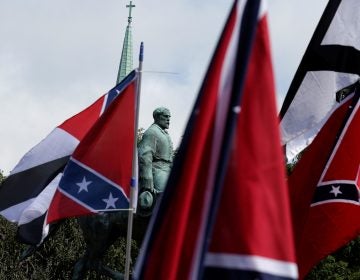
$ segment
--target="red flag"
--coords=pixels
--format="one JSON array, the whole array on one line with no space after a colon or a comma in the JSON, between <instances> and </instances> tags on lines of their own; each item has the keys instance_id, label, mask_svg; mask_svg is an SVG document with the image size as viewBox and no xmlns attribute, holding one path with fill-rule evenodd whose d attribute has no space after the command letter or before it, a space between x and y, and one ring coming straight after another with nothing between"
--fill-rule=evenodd
<instances>
[{"instance_id":1,"label":"red flag","mask_svg":"<svg viewBox=\"0 0 360 280\"><path fill-rule=\"evenodd\" d=\"M304 277L308 272L319 260L343 245L359 233L359 193L357 179L360 158L359 153L359 134L354 128L359 126L355 110L352 121L347 112L352 101L351 110L356 106L356 100L345 100L355 93L358 99L359 75L360 62L357 58L360 54L358 45L359 39L359 26L358 22L359 6L356 1L338 0L330 0L327 5L291 84L280 112L283 142L286 146L289 159L294 157L314 140L314 144L308 147L289 179L293 217L295 229L297 254L300 276Z\"/></svg>"},{"instance_id":2,"label":"red flag","mask_svg":"<svg viewBox=\"0 0 360 280\"><path fill-rule=\"evenodd\" d=\"M322 129L299 161L289 179L296 241L297 255L300 275L302 279L320 260L360 234L359 172L360 154L360 136L358 128L360 127L359 97L352 95L333 113ZM353 112L349 117L349 110Z\"/></svg>"},{"instance_id":3,"label":"red flag","mask_svg":"<svg viewBox=\"0 0 360 280\"><path fill-rule=\"evenodd\" d=\"M294 262L295 255L293 246L289 207L285 182L284 166L280 144L274 97L274 87L264 6L258 1L235 1L214 55L187 128L165 191L151 222L136 266L134 279L199 279L205 270L205 279L213 277L219 279L217 273L221 271L221 280L233 273L237 277L255 275L270 275L274 277L296 278L297 272ZM229 263L226 257L233 257ZM249 258L251 265L247 266Z\"/></svg>"},{"instance_id":4,"label":"red flag","mask_svg":"<svg viewBox=\"0 0 360 280\"><path fill-rule=\"evenodd\" d=\"M136 74L128 85L110 105L89 131L74 152L71 157L66 167L48 211L47 221L48 223L68 217L77 216L104 211L110 211L129 208L130 184L132 177L132 166L134 142L135 120L135 102L137 87L137 79L138 75Z\"/></svg>"},{"instance_id":5,"label":"red flag","mask_svg":"<svg viewBox=\"0 0 360 280\"><path fill-rule=\"evenodd\" d=\"M49 232L48 226L44 226L47 211L50 203L55 191L64 168L74 150L99 117L108 106L122 91L134 77L135 72L133 71L120 83L101 97L91 105L82 111L67 120L57 127L38 144L25 154L0 187L0 214L10 221L18 223L18 228L17 237L21 242L31 244L38 244L42 242Z\"/></svg>"},{"instance_id":6,"label":"red flag","mask_svg":"<svg viewBox=\"0 0 360 280\"><path fill-rule=\"evenodd\" d=\"M206 263L209 267L205 279L219 279L234 276L244 277L255 271L264 275L269 274L277 277L297 278L297 269L295 263L295 251L293 245L293 236L287 187L285 180L284 162L280 142L278 120L276 113L275 97L270 50L267 29L267 19L264 15L258 23L257 31L248 69L241 108L232 145L230 157L219 208L209 251L206 257Z\"/></svg>"}]
</instances>

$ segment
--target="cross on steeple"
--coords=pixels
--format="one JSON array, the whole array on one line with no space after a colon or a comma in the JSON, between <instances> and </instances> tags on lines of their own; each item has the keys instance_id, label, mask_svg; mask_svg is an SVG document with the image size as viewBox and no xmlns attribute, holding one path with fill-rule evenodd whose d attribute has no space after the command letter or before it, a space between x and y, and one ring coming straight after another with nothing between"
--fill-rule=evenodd
<instances>
[{"instance_id":1,"label":"cross on steeple","mask_svg":"<svg viewBox=\"0 0 360 280\"><path fill-rule=\"evenodd\" d=\"M127 8L129 8L129 12L128 23L130 24L132 20L131 12L133 7L135 7L135 5L132 5L132 1L130 1L129 5L126 5Z\"/></svg>"},{"instance_id":2,"label":"cross on steeple","mask_svg":"<svg viewBox=\"0 0 360 280\"><path fill-rule=\"evenodd\" d=\"M132 17L132 8L136 6L132 4L132 1L129 1L129 4L125 6L127 7L125 8L129 8L128 25L126 26L126 30L123 45L121 57L120 62L116 84L117 84L130 73L133 69L133 54L131 25Z\"/></svg>"}]
</instances>

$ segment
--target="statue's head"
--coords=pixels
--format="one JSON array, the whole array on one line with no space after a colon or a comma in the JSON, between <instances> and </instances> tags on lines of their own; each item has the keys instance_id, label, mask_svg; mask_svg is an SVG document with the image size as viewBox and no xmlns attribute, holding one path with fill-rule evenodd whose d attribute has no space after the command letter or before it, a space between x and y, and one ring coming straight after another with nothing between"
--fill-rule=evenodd
<instances>
[{"instance_id":1,"label":"statue's head","mask_svg":"<svg viewBox=\"0 0 360 280\"><path fill-rule=\"evenodd\" d=\"M158 107L160 108L156 108L153 112L154 123L155 123L161 127L163 129L168 129L169 127L171 114L169 109L162 107Z\"/></svg>"}]
</instances>

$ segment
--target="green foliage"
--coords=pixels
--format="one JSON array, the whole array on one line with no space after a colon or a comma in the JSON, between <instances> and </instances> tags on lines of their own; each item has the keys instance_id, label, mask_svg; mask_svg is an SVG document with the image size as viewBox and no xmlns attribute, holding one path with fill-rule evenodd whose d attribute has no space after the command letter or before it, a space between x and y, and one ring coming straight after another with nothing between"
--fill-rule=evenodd
<instances>
[{"instance_id":1,"label":"green foliage","mask_svg":"<svg viewBox=\"0 0 360 280\"><path fill-rule=\"evenodd\" d=\"M4 174L3 176L3 172L0 168L0 185L1 183L5 178Z\"/></svg>"},{"instance_id":2,"label":"green foliage","mask_svg":"<svg viewBox=\"0 0 360 280\"><path fill-rule=\"evenodd\" d=\"M137 134L137 143L138 145L141 140L145 131L145 129L143 128L139 128Z\"/></svg>"},{"instance_id":3,"label":"green foliage","mask_svg":"<svg viewBox=\"0 0 360 280\"><path fill-rule=\"evenodd\" d=\"M298 162L306 149L300 153L296 156L295 157L291 162L287 162L286 166L287 174L290 175Z\"/></svg>"},{"instance_id":4,"label":"green foliage","mask_svg":"<svg viewBox=\"0 0 360 280\"><path fill-rule=\"evenodd\" d=\"M56 234L50 242L44 244L41 249L37 251L34 255L23 261L19 261L20 254L28 247L15 241L16 226L3 219L1 219L0 229L2 233L2 239L0 245L0 251L2 252L1 259L0 279L68 279L67 273L71 271L73 262L79 255L83 244L79 238L79 233L76 227L71 226L69 221L60 234ZM59 274L62 278L56 278Z\"/></svg>"},{"instance_id":5,"label":"green foliage","mask_svg":"<svg viewBox=\"0 0 360 280\"><path fill-rule=\"evenodd\" d=\"M306 278L308 280L328 279L331 280L356 280L360 279L360 235L359 237L351 241L345 246L333 254L327 257L318 264L309 274Z\"/></svg>"},{"instance_id":6,"label":"green foliage","mask_svg":"<svg viewBox=\"0 0 360 280\"><path fill-rule=\"evenodd\" d=\"M0 279L35 279L39 280L60 279L71 279L73 267L76 261L81 257L85 250L85 244L83 240L82 233L75 219L66 220L55 234L30 257L20 262L20 255L28 246L19 243L15 240L16 226L1 217L0 218ZM124 272L125 260L125 239L119 239L110 249L104 259L104 263L114 270ZM88 274L86 279L110 279L104 276L98 276L93 272ZM135 243L132 243L132 258L135 259L138 253L138 250Z\"/></svg>"}]
</instances>

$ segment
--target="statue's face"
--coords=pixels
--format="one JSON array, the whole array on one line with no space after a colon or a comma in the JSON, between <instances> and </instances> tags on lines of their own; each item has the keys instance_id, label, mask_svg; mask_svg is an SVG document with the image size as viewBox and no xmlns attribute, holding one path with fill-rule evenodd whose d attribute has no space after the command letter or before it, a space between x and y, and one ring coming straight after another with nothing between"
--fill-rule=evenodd
<instances>
[{"instance_id":1,"label":"statue's face","mask_svg":"<svg viewBox=\"0 0 360 280\"><path fill-rule=\"evenodd\" d=\"M170 116L171 118L170 112L164 111L166 112L164 112L158 116L156 121L155 121L157 125L158 125L163 129L167 129L169 128L170 120Z\"/></svg>"}]
</instances>

